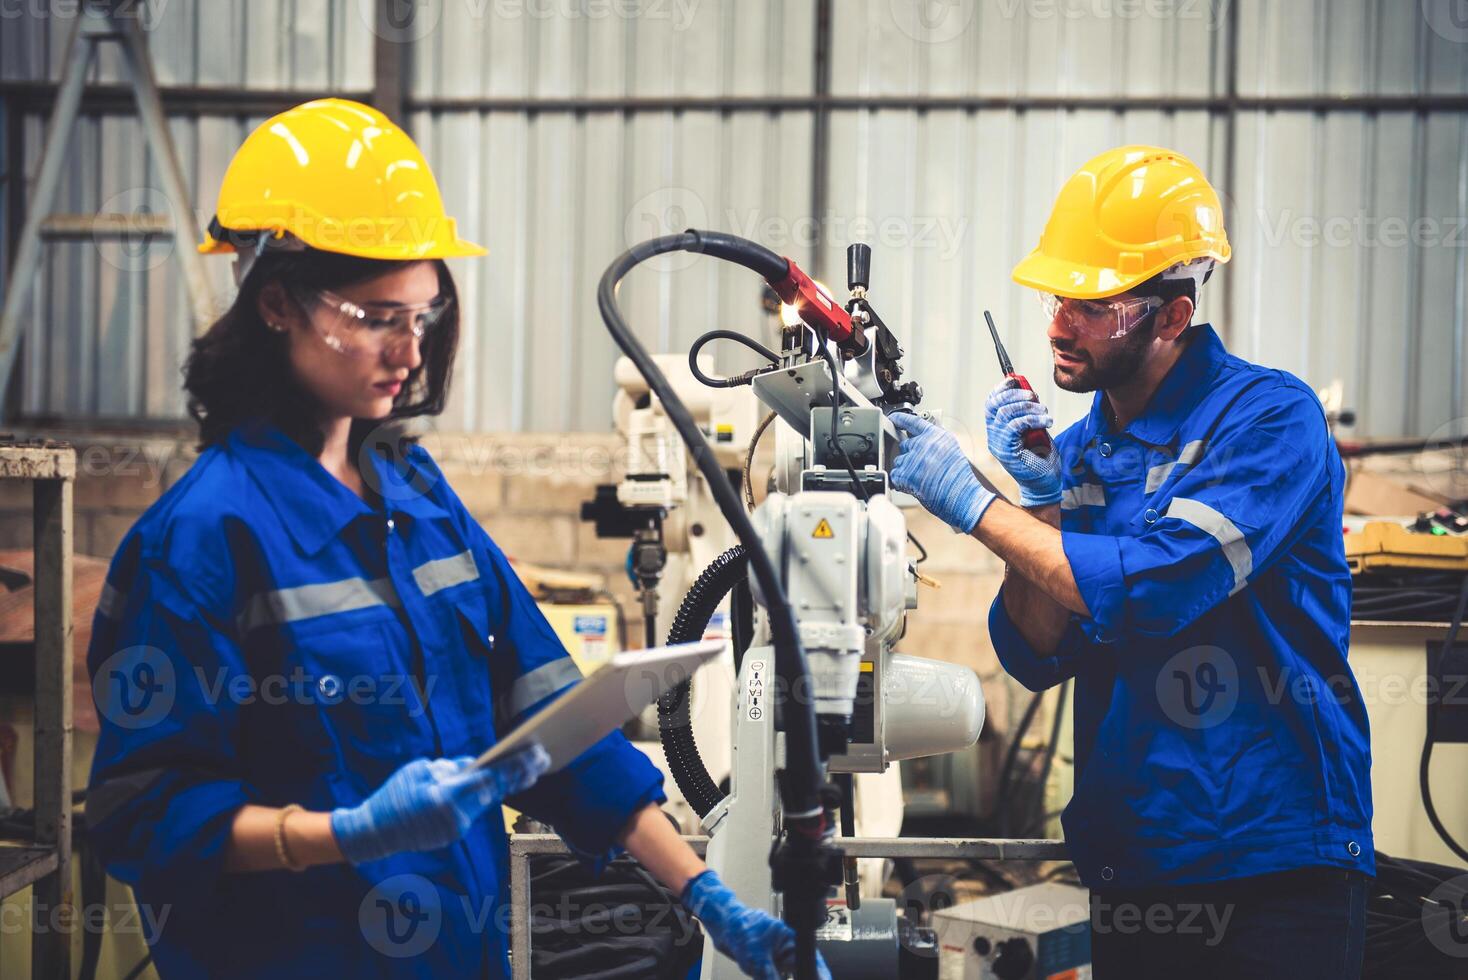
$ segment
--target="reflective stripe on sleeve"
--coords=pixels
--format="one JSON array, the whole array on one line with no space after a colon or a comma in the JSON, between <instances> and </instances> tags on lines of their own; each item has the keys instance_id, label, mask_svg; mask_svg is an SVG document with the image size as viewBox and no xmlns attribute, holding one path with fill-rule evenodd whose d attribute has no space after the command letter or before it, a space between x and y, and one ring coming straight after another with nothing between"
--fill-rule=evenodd
<instances>
[{"instance_id":1,"label":"reflective stripe on sleeve","mask_svg":"<svg viewBox=\"0 0 1468 980\"><path fill-rule=\"evenodd\" d=\"M1239 529L1229 518L1205 503L1189 498L1174 498L1167 508L1166 516L1183 520L1210 535L1220 544L1225 557L1233 568L1235 581L1230 596L1243 588L1252 569L1252 553Z\"/></svg>"},{"instance_id":2,"label":"reflective stripe on sleeve","mask_svg":"<svg viewBox=\"0 0 1468 980\"><path fill-rule=\"evenodd\" d=\"M1195 440L1183 446L1176 460L1154 466L1148 469L1144 491L1147 494L1151 494L1161 487L1177 465L1192 465L1202 458L1206 443L1201 440Z\"/></svg>"},{"instance_id":3,"label":"reflective stripe on sleeve","mask_svg":"<svg viewBox=\"0 0 1468 980\"><path fill-rule=\"evenodd\" d=\"M105 617L112 619L120 619L125 607L125 596L109 582L104 582L98 600L97 611Z\"/></svg>"},{"instance_id":4,"label":"reflective stripe on sleeve","mask_svg":"<svg viewBox=\"0 0 1468 980\"><path fill-rule=\"evenodd\" d=\"M240 619L241 630L246 632L263 625L294 622L326 615L374 606L399 607L399 599L389 579L383 578L372 580L357 577L337 581L300 586L261 593L252 597Z\"/></svg>"},{"instance_id":5,"label":"reflective stripe on sleeve","mask_svg":"<svg viewBox=\"0 0 1468 980\"><path fill-rule=\"evenodd\" d=\"M581 671L569 656L562 656L535 668L517 678L508 694L501 701L500 717L506 723L511 722L532 705L582 679Z\"/></svg>"},{"instance_id":6,"label":"reflective stripe on sleeve","mask_svg":"<svg viewBox=\"0 0 1468 980\"><path fill-rule=\"evenodd\" d=\"M1097 484L1083 484L1064 490L1061 497L1060 506L1062 510L1072 510L1082 506L1106 506L1104 487Z\"/></svg>"},{"instance_id":7,"label":"reflective stripe on sleeve","mask_svg":"<svg viewBox=\"0 0 1468 980\"><path fill-rule=\"evenodd\" d=\"M158 787L170 773L168 769L156 768L112 775L93 783L88 793L87 803L89 822L94 828L117 813L129 807L141 799L158 794Z\"/></svg>"},{"instance_id":8,"label":"reflective stripe on sleeve","mask_svg":"<svg viewBox=\"0 0 1468 980\"><path fill-rule=\"evenodd\" d=\"M412 575L425 597L446 588L478 579L479 573L471 551L467 550L455 555L426 562L414 568Z\"/></svg>"}]
</instances>

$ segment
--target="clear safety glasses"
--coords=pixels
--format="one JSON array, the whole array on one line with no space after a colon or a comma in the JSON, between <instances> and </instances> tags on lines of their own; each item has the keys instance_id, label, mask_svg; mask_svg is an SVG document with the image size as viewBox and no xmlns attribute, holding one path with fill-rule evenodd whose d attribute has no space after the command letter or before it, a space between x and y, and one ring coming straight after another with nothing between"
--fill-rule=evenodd
<instances>
[{"instance_id":1,"label":"clear safety glasses","mask_svg":"<svg viewBox=\"0 0 1468 980\"><path fill-rule=\"evenodd\" d=\"M1166 304L1161 297L1140 297L1118 300L1082 300L1040 293L1040 301L1047 320L1054 322L1057 318L1072 331L1094 339L1118 339L1125 336L1153 312Z\"/></svg>"},{"instance_id":2,"label":"clear safety glasses","mask_svg":"<svg viewBox=\"0 0 1468 980\"><path fill-rule=\"evenodd\" d=\"M422 341L443 319L452 304L452 299L442 298L426 304L407 306L375 304L359 305L328 290L296 291L297 299L307 311L315 330L330 347L347 356L368 358L399 353L410 337Z\"/></svg>"}]
</instances>

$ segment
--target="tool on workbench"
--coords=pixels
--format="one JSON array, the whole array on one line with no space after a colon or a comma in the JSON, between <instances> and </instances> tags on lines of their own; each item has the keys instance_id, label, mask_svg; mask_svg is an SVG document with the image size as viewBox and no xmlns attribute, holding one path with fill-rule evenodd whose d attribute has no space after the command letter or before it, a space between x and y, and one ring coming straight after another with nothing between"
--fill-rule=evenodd
<instances>
[{"instance_id":1,"label":"tool on workbench","mask_svg":"<svg viewBox=\"0 0 1468 980\"><path fill-rule=\"evenodd\" d=\"M994 321L989 311L985 310L984 315L993 339L1002 373L1011 383L1011 387L1016 387L1033 393L1033 388L1024 376L1015 373L1013 366L1001 341ZM1023 443L1026 448L1042 457L1049 456L1053 450L1053 443L1047 431L1043 429L1030 429L1023 434Z\"/></svg>"}]
</instances>

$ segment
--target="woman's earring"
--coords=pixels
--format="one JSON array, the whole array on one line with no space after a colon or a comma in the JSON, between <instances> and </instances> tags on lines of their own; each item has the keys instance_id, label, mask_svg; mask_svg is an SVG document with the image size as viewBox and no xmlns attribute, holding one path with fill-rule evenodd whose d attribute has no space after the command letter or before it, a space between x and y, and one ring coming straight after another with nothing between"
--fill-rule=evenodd
<instances>
[{"instance_id":1,"label":"woman's earring","mask_svg":"<svg viewBox=\"0 0 1468 980\"><path fill-rule=\"evenodd\" d=\"M285 332L285 328L283 324L275 321L268 321L267 325L270 330L274 332L281 333Z\"/></svg>"}]
</instances>

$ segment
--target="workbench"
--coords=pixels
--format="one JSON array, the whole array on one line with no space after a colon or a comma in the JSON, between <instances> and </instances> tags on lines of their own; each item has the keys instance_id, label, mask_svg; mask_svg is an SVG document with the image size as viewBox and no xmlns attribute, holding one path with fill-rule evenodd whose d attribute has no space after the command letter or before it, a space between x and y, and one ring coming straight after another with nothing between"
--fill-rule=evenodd
<instances>
[{"instance_id":1,"label":"workbench","mask_svg":"<svg viewBox=\"0 0 1468 980\"><path fill-rule=\"evenodd\" d=\"M0 479L31 480L33 487L35 668L34 723L34 831L27 840L0 842L0 898L32 885L32 976L38 978L69 977L72 930L51 927L53 922L67 920L57 911L72 903L71 882L72 622L73 488L76 471L76 452L68 445L47 440L24 441L0 440Z\"/></svg>"}]
</instances>

